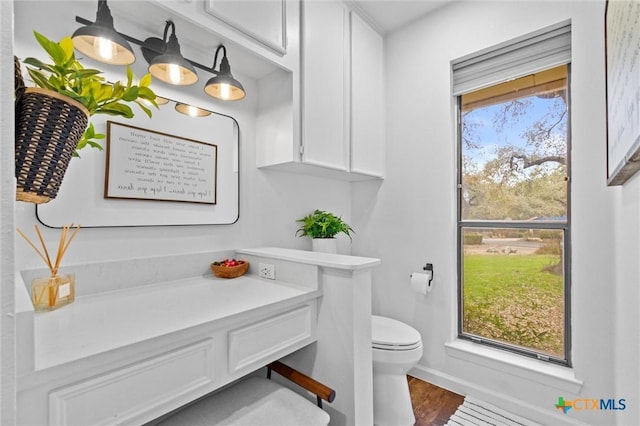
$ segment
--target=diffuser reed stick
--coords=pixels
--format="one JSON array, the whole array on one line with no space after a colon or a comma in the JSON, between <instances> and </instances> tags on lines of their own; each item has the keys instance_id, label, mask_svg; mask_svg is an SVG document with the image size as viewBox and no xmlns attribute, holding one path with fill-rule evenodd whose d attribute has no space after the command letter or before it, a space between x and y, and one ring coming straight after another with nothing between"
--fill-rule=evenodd
<instances>
[{"instance_id":1,"label":"diffuser reed stick","mask_svg":"<svg viewBox=\"0 0 640 426\"><path fill-rule=\"evenodd\" d=\"M47 248L39 228L36 224L35 229L42 247L43 247L45 255L46 255L47 264L51 270L51 259Z\"/></svg>"},{"instance_id":2,"label":"diffuser reed stick","mask_svg":"<svg viewBox=\"0 0 640 426\"><path fill-rule=\"evenodd\" d=\"M75 296L75 277L72 273L62 277L58 276L58 271L63 258L70 245L80 228L80 225L77 225L69 238L69 231L74 225L69 225L62 228L54 263L52 257L37 224L35 230L42 250L38 248L34 242L23 232L19 229L16 230L22 238L27 242L44 262L50 271L50 276L46 278L37 278L32 283L32 301L36 310L51 310L69 303L73 301Z\"/></svg>"}]
</instances>

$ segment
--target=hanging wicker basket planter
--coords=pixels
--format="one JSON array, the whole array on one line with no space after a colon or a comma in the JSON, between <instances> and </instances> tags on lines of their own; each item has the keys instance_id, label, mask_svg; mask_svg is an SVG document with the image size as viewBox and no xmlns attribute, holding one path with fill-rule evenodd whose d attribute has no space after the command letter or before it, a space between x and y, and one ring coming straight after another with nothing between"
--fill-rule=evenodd
<instances>
[{"instance_id":1,"label":"hanging wicker basket planter","mask_svg":"<svg viewBox=\"0 0 640 426\"><path fill-rule=\"evenodd\" d=\"M130 118L134 115L128 103L135 103L151 118L151 111L138 102L144 100L157 107L155 94L150 88L151 74L144 75L137 84L133 84L134 74L129 66L126 71L127 78L124 83L119 81L112 83L106 81L99 70L86 68L75 58L73 40L67 36L56 43L34 30L34 37L53 62L47 64L34 57L24 58L28 73L36 87L24 88L20 62L15 56L15 174L17 182L16 200L36 203L46 203L56 197L70 161L82 139L81 148L87 145L101 149L100 144L93 139L103 139L103 134L95 133L91 127L86 140L82 140L88 125L89 115L101 113Z\"/></svg>"},{"instance_id":2,"label":"hanging wicker basket planter","mask_svg":"<svg viewBox=\"0 0 640 426\"><path fill-rule=\"evenodd\" d=\"M88 126L89 112L83 105L68 97L46 89L28 87L17 92L15 115L16 130L15 153L15 174L17 181L16 200L39 204L48 202L56 197L69 163L80 139Z\"/></svg>"}]
</instances>

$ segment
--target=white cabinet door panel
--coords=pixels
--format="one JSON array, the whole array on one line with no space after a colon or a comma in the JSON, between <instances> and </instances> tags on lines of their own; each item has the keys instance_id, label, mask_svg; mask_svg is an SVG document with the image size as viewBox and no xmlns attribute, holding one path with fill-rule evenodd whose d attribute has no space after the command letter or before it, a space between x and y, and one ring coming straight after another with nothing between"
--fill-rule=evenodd
<instances>
[{"instance_id":1,"label":"white cabinet door panel","mask_svg":"<svg viewBox=\"0 0 640 426\"><path fill-rule=\"evenodd\" d=\"M286 54L286 32L285 9L286 5L285 0L261 0L257 1L249 0L238 1L220 0L207 0L205 8L206 12L228 25L245 34L280 54Z\"/></svg>"},{"instance_id":2,"label":"white cabinet door panel","mask_svg":"<svg viewBox=\"0 0 640 426\"><path fill-rule=\"evenodd\" d=\"M380 177L384 176L385 145L383 101L384 97L383 66L383 41L381 36L369 26L355 13L351 13L351 65L352 69L351 82L352 97L351 112L351 171Z\"/></svg>"},{"instance_id":3,"label":"white cabinet door panel","mask_svg":"<svg viewBox=\"0 0 640 426\"><path fill-rule=\"evenodd\" d=\"M348 125L347 107L349 100L349 51L348 47L349 33L348 11L342 3L330 1L308 1L303 4L303 83L303 143L304 147L303 162L348 171L349 162Z\"/></svg>"},{"instance_id":4,"label":"white cabinet door panel","mask_svg":"<svg viewBox=\"0 0 640 426\"><path fill-rule=\"evenodd\" d=\"M312 315L316 312L310 304L294 310L229 332L228 336L229 348L229 361L228 366L230 374L245 369L254 369L275 358L278 353L297 344L309 344L315 337L316 330Z\"/></svg>"},{"instance_id":5,"label":"white cabinet door panel","mask_svg":"<svg viewBox=\"0 0 640 426\"><path fill-rule=\"evenodd\" d=\"M213 366L214 362L214 339L208 339L151 359L53 391L49 395L50 425L110 425L143 423L165 413L167 406L179 406L204 394L214 382Z\"/></svg>"}]
</instances>

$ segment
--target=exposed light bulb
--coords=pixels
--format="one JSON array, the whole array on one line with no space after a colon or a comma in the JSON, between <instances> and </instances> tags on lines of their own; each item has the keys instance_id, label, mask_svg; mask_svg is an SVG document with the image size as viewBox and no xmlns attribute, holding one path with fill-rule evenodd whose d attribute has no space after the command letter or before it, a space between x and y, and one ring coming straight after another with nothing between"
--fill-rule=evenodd
<instances>
[{"instance_id":1,"label":"exposed light bulb","mask_svg":"<svg viewBox=\"0 0 640 426\"><path fill-rule=\"evenodd\" d=\"M178 65L174 64L168 64L167 71L167 76L170 81L174 84L179 84L181 81L181 75L180 68Z\"/></svg>"},{"instance_id":2,"label":"exposed light bulb","mask_svg":"<svg viewBox=\"0 0 640 426\"><path fill-rule=\"evenodd\" d=\"M116 48L112 41L108 39L101 37L96 37L94 41L94 50L99 57L105 60L111 60L114 56Z\"/></svg>"},{"instance_id":3,"label":"exposed light bulb","mask_svg":"<svg viewBox=\"0 0 640 426\"><path fill-rule=\"evenodd\" d=\"M193 117L197 117L198 115L198 108L191 105L188 105L187 110L189 116Z\"/></svg>"},{"instance_id":4,"label":"exposed light bulb","mask_svg":"<svg viewBox=\"0 0 640 426\"><path fill-rule=\"evenodd\" d=\"M230 98L231 96L231 87L229 84L223 83L224 84L220 84L220 96L221 98L226 100Z\"/></svg>"}]
</instances>

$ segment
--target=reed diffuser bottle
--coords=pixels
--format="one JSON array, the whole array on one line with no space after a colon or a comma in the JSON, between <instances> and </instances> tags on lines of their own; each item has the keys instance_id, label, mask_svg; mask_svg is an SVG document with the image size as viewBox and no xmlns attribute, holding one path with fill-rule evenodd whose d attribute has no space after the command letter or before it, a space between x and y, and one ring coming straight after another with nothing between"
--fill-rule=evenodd
<instances>
[{"instance_id":1,"label":"reed diffuser bottle","mask_svg":"<svg viewBox=\"0 0 640 426\"><path fill-rule=\"evenodd\" d=\"M75 275L71 274L59 275L55 274L48 277L37 278L32 281L31 296L32 302L36 311L51 311L68 304L74 301L75 297Z\"/></svg>"},{"instance_id":2,"label":"reed diffuser bottle","mask_svg":"<svg viewBox=\"0 0 640 426\"><path fill-rule=\"evenodd\" d=\"M54 262L52 260L39 228L35 225L36 233L42 248L42 252L19 228L18 232L36 252L45 263L49 269L50 273L48 277L37 278L32 281L31 290L31 299L36 311L51 311L71 303L75 300L75 275L72 273L60 275L58 273L61 261L72 240L73 240L80 228L79 224L69 237L69 231L73 225L63 227L60 238L57 251Z\"/></svg>"}]
</instances>

